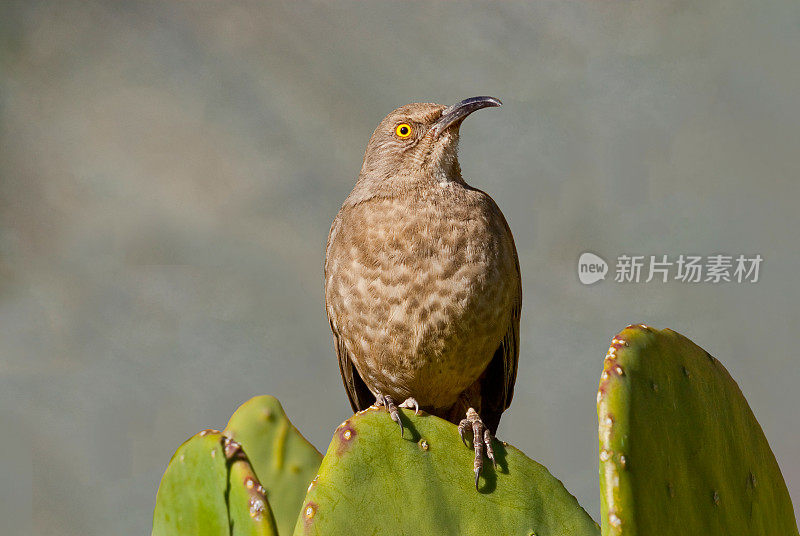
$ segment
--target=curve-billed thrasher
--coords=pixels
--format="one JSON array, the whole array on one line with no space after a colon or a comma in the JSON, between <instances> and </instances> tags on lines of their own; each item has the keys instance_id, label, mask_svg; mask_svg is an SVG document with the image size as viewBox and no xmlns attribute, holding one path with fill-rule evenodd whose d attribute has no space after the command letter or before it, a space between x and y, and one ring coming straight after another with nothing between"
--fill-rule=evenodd
<instances>
[{"instance_id":1,"label":"curve-billed thrasher","mask_svg":"<svg viewBox=\"0 0 800 536\"><path fill-rule=\"evenodd\" d=\"M478 109L502 105L493 97L472 97L449 107L428 103L413 103L394 110L377 126L369 142L358 181L332 224L327 244L325 268L326 307L335 342L342 377L354 412L374 403L386 407L403 432L395 401L406 400L399 406L420 408L458 424L462 440L471 429L475 454L475 483L477 488L485 454L494 462L491 442L503 411L510 405L517 370L521 297L521 282L517 253L508 223L490 196L464 182L457 158L458 130L464 118Z\"/></svg>"}]
</instances>

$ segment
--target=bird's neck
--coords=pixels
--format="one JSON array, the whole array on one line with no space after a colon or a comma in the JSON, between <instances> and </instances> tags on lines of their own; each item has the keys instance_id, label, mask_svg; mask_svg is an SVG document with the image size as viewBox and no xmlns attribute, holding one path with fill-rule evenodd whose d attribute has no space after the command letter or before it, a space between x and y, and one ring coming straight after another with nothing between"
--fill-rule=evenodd
<instances>
[{"instance_id":1,"label":"bird's neck","mask_svg":"<svg viewBox=\"0 0 800 536\"><path fill-rule=\"evenodd\" d=\"M453 182L454 183L464 184L458 159L455 153L451 155L446 155L435 168L430 171L430 177L435 183L440 184Z\"/></svg>"},{"instance_id":2,"label":"bird's neck","mask_svg":"<svg viewBox=\"0 0 800 536\"><path fill-rule=\"evenodd\" d=\"M345 204L355 205L373 198L395 198L412 197L427 192L434 193L444 187L453 186L470 188L463 179L457 159L448 167L431 170L404 171L389 175L362 173Z\"/></svg>"}]
</instances>

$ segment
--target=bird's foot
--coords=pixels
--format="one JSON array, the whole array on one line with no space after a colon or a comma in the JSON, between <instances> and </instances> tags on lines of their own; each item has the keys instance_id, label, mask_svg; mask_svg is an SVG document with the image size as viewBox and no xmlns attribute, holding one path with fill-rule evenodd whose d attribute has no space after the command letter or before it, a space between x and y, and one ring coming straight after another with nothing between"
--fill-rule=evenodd
<instances>
[{"instance_id":1,"label":"bird's foot","mask_svg":"<svg viewBox=\"0 0 800 536\"><path fill-rule=\"evenodd\" d=\"M409 397L398 406L406 409L414 409L415 415L419 415L419 405L417 401L413 397Z\"/></svg>"},{"instance_id":2,"label":"bird's foot","mask_svg":"<svg viewBox=\"0 0 800 536\"><path fill-rule=\"evenodd\" d=\"M484 451L487 458L492 461L493 465L497 466L492 446L492 442L493 438L491 432L487 429L474 408L470 407L467 411L465 419L461 420L458 426L459 433L464 444L468 447L467 439L468 431L471 431L473 448L475 452L474 464L475 482L476 489L478 489L479 480L484 462Z\"/></svg>"},{"instance_id":3,"label":"bird's foot","mask_svg":"<svg viewBox=\"0 0 800 536\"><path fill-rule=\"evenodd\" d=\"M404 437L404 428L399 413L398 408L391 396L379 394L376 397L375 406L387 408L391 418L399 425L401 433L401 437ZM414 409L417 415L419 411L419 406L417 402L414 398L408 398L398 406L407 409Z\"/></svg>"}]
</instances>

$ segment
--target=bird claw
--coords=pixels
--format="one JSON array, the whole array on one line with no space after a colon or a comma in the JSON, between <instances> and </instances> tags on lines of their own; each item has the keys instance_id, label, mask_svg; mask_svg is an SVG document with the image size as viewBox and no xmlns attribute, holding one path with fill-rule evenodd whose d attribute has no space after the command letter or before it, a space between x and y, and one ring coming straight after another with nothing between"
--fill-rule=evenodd
<instances>
[{"instance_id":1,"label":"bird claw","mask_svg":"<svg viewBox=\"0 0 800 536\"><path fill-rule=\"evenodd\" d=\"M378 394L376 397L376 401L374 405L380 407L386 407L390 415L391 419L399 425L402 439L404 436L404 427L399 415L398 408L391 397L387 395Z\"/></svg>"},{"instance_id":2,"label":"bird claw","mask_svg":"<svg viewBox=\"0 0 800 536\"><path fill-rule=\"evenodd\" d=\"M419 415L419 405L417 401L413 397L409 397L398 406L406 409L414 409L415 415Z\"/></svg>"},{"instance_id":3,"label":"bird claw","mask_svg":"<svg viewBox=\"0 0 800 536\"><path fill-rule=\"evenodd\" d=\"M467 432L470 429L472 433L472 443L475 453L474 463L475 481L476 490L479 490L479 481L484 462L484 451L486 456L492 463L496 469L497 464L492 445L493 438L491 433L485 426L477 413L473 408L469 408L466 414L466 418L460 421L458 428L462 441L465 445L469 447L466 440Z\"/></svg>"}]
</instances>

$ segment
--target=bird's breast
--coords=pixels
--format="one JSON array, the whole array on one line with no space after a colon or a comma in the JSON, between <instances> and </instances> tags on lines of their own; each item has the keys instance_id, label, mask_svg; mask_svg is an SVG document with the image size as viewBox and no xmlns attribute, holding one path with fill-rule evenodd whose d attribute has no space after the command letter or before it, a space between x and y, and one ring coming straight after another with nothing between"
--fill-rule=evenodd
<instances>
[{"instance_id":1,"label":"bird's breast","mask_svg":"<svg viewBox=\"0 0 800 536\"><path fill-rule=\"evenodd\" d=\"M404 199L386 198L373 199L342 210L332 232L326 260L326 299L328 310L361 376L372 390L400 397L414 396L423 406L444 407L452 404L460 393L475 381L487 366L509 325L512 307L520 288L512 240L503 219L493 202L481 192L472 191L451 195L419 195Z\"/></svg>"}]
</instances>

